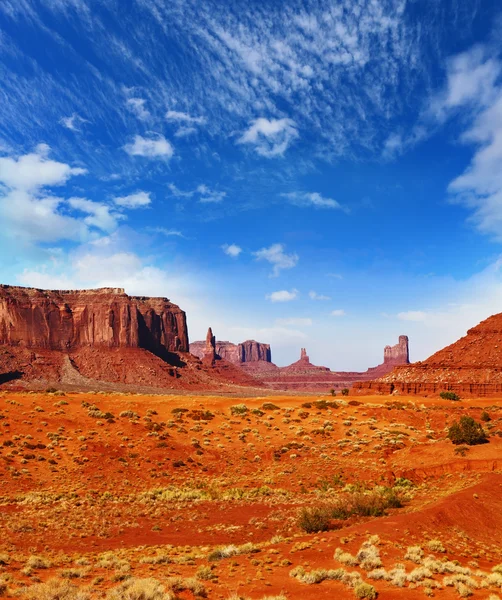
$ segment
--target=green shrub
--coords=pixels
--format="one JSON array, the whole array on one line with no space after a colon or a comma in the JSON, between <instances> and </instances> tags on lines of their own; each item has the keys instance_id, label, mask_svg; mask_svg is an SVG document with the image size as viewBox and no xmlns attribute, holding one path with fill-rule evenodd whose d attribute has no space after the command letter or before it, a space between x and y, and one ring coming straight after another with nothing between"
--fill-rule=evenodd
<instances>
[{"instance_id":1,"label":"green shrub","mask_svg":"<svg viewBox=\"0 0 502 600\"><path fill-rule=\"evenodd\" d=\"M239 404L237 405L231 406L230 410L232 415L245 415L248 411L248 407L244 404Z\"/></svg>"},{"instance_id":2,"label":"green shrub","mask_svg":"<svg viewBox=\"0 0 502 600\"><path fill-rule=\"evenodd\" d=\"M440 393L440 397L443 399L451 400L456 401L460 400L460 398L456 393L449 391L443 391Z\"/></svg>"},{"instance_id":3,"label":"green shrub","mask_svg":"<svg viewBox=\"0 0 502 600\"><path fill-rule=\"evenodd\" d=\"M349 394L349 390L348 388L344 388L341 390L341 394L344 396L347 396Z\"/></svg>"},{"instance_id":4,"label":"green shrub","mask_svg":"<svg viewBox=\"0 0 502 600\"><path fill-rule=\"evenodd\" d=\"M485 411L483 411L480 417L481 421L486 422L487 422L491 421L491 418L489 414Z\"/></svg>"},{"instance_id":5,"label":"green shrub","mask_svg":"<svg viewBox=\"0 0 502 600\"><path fill-rule=\"evenodd\" d=\"M460 444L475 445L485 443L488 441L486 434L481 425L475 421L471 416L462 416L459 421L455 421L448 431L448 437L452 442L454 444Z\"/></svg>"}]
</instances>

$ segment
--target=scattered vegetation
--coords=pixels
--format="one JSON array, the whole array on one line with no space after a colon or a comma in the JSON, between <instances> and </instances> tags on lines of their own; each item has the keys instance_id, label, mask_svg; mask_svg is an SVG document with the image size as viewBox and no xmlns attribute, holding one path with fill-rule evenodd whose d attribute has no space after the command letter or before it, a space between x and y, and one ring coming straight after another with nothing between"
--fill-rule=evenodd
<instances>
[{"instance_id":1,"label":"scattered vegetation","mask_svg":"<svg viewBox=\"0 0 502 600\"><path fill-rule=\"evenodd\" d=\"M443 391L441 392L440 393L440 397L443 399L455 401L459 401L460 397L455 393L450 391Z\"/></svg>"}]
</instances>

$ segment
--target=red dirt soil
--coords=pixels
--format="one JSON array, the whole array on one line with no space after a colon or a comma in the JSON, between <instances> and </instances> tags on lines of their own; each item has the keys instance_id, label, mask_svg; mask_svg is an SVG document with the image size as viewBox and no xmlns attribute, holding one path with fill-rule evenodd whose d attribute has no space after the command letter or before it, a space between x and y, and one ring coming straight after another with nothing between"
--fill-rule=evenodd
<instances>
[{"instance_id":1,"label":"red dirt soil","mask_svg":"<svg viewBox=\"0 0 502 600\"><path fill-rule=\"evenodd\" d=\"M170 576L193 577L201 566L209 566L214 578L201 580L209 598L228 598L231 593L256 599L283 593L287 599L356 598L348 583L326 580L310 586L289 574L298 565L306 570L344 568L375 587L381 598L424 598L424 580L442 584L443 588L429 587L437 598L459 598L457 589L443 583L445 575L437 574L399 588L389 581L372 579L360 565L347 566L332 557L337 546L354 555L370 535L380 536L376 546L387 573L398 563L403 563L409 575L418 565L404 558L408 546L420 546L439 560L457 560L480 585L502 558L502 399L476 399L458 403L434 398L385 398L377 396L335 401L332 405L315 404L316 398L283 396L232 399L216 396L145 395L110 393L0 393L0 524L4 534L0 543L1 580L7 581L5 597L23 597L23 588L71 570L83 575L72 580L78 587L89 589L92 598L100 598L124 576L153 577L167 584ZM307 535L298 527L297 516L301 507L325 506L362 485L371 490L381 485L394 486L405 502L403 508L389 508L383 517L352 517L345 521L331 521L331 530ZM444 436L448 426L465 413L479 420L483 409L489 413L489 444L469 447L461 456ZM216 547L251 543L253 550L212 562L208 557ZM31 555L42 556L51 564L50 568L23 569ZM102 567L102 552L111 552L127 566ZM474 598L485 598L498 590L492 585L471 589ZM441 540L445 553L427 550L429 540ZM161 552L169 561L156 564L149 559ZM193 599L192 591L179 592L179 598Z\"/></svg>"}]
</instances>

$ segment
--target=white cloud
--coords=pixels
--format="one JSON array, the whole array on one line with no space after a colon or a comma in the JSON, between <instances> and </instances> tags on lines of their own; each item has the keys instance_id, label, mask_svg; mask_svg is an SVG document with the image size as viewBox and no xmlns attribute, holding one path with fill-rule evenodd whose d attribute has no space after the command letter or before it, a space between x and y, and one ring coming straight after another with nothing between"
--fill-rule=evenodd
<instances>
[{"instance_id":1,"label":"white cloud","mask_svg":"<svg viewBox=\"0 0 502 600\"><path fill-rule=\"evenodd\" d=\"M187 137L192 134L196 132L198 130L194 127L188 126L182 126L177 129L175 133L174 132L175 137L180 138Z\"/></svg>"},{"instance_id":2,"label":"white cloud","mask_svg":"<svg viewBox=\"0 0 502 600\"><path fill-rule=\"evenodd\" d=\"M298 137L298 132L295 122L289 118L277 119L256 118L238 141L239 144L251 144L255 146L256 152L260 155L268 158L278 156L282 156L294 139Z\"/></svg>"},{"instance_id":3,"label":"white cloud","mask_svg":"<svg viewBox=\"0 0 502 600\"><path fill-rule=\"evenodd\" d=\"M198 186L196 190L200 195L199 202L204 203L220 203L226 196L226 192L221 192L213 190L204 184Z\"/></svg>"},{"instance_id":4,"label":"white cloud","mask_svg":"<svg viewBox=\"0 0 502 600\"><path fill-rule=\"evenodd\" d=\"M273 265L273 276L278 276L281 270L295 267L300 257L295 253L288 254L284 252L285 248L283 244L277 243L267 248L263 248L253 253L257 260L264 260Z\"/></svg>"},{"instance_id":5,"label":"white cloud","mask_svg":"<svg viewBox=\"0 0 502 600\"><path fill-rule=\"evenodd\" d=\"M26 243L51 242L63 239L70 240L81 240L87 236L87 225L62 211L66 204L66 199L43 193L43 188L50 186L62 186L73 176L85 174L85 169L74 168L67 164L48 159L50 149L46 144L40 144L33 153L18 157L0 157L0 188L0 220L3 227L2 236L21 238Z\"/></svg>"},{"instance_id":6,"label":"white cloud","mask_svg":"<svg viewBox=\"0 0 502 600\"><path fill-rule=\"evenodd\" d=\"M397 317L399 320L406 321L422 322L426 320L427 314L423 311L407 311L398 313Z\"/></svg>"},{"instance_id":7,"label":"white cloud","mask_svg":"<svg viewBox=\"0 0 502 600\"><path fill-rule=\"evenodd\" d=\"M240 255L242 251L241 247L235 244L225 244L221 247L225 254L234 258L236 258Z\"/></svg>"},{"instance_id":8,"label":"white cloud","mask_svg":"<svg viewBox=\"0 0 502 600\"><path fill-rule=\"evenodd\" d=\"M312 300L321 301L326 301L331 300L331 297L325 295L319 294L318 294L314 291L309 291L309 296Z\"/></svg>"},{"instance_id":9,"label":"white cloud","mask_svg":"<svg viewBox=\"0 0 502 600\"><path fill-rule=\"evenodd\" d=\"M280 326L291 326L306 327L310 327L313 322L311 318L281 318L275 320L275 323Z\"/></svg>"},{"instance_id":10,"label":"white cloud","mask_svg":"<svg viewBox=\"0 0 502 600\"><path fill-rule=\"evenodd\" d=\"M145 108L146 100L141 98L129 98L126 100L126 104L129 110L135 114L137 118L143 121L147 121L151 116L149 111Z\"/></svg>"},{"instance_id":11,"label":"white cloud","mask_svg":"<svg viewBox=\"0 0 502 600\"><path fill-rule=\"evenodd\" d=\"M181 231L177 230L170 229L162 227L149 227L148 230L151 231L155 233L159 233L167 237L180 237L184 238L185 237Z\"/></svg>"},{"instance_id":12,"label":"white cloud","mask_svg":"<svg viewBox=\"0 0 502 600\"><path fill-rule=\"evenodd\" d=\"M265 297L272 302L288 302L293 300L297 298L298 294L298 290L294 289L290 291L286 290L282 290L274 292Z\"/></svg>"},{"instance_id":13,"label":"white cloud","mask_svg":"<svg viewBox=\"0 0 502 600\"><path fill-rule=\"evenodd\" d=\"M346 314L345 310L341 309L336 309L330 312L331 316L338 317L345 316Z\"/></svg>"},{"instance_id":14,"label":"white cloud","mask_svg":"<svg viewBox=\"0 0 502 600\"><path fill-rule=\"evenodd\" d=\"M168 187L173 196L183 198L190 198L197 195L199 203L219 203L223 201L227 194L226 192L218 191L211 189L205 184L200 184L194 190L182 191L173 184L168 184Z\"/></svg>"},{"instance_id":15,"label":"white cloud","mask_svg":"<svg viewBox=\"0 0 502 600\"><path fill-rule=\"evenodd\" d=\"M114 203L119 206L132 209L137 208L148 206L151 202L151 198L149 192L140 191L133 194L126 196L113 198Z\"/></svg>"},{"instance_id":16,"label":"white cloud","mask_svg":"<svg viewBox=\"0 0 502 600\"><path fill-rule=\"evenodd\" d=\"M7 157L0 157L0 182L9 188L21 190L34 190L46 186L58 186L63 185L73 176L87 174L86 169L71 167L70 165L52 160L48 158L50 147L44 143L37 146L35 152L15 158Z\"/></svg>"},{"instance_id":17,"label":"white cloud","mask_svg":"<svg viewBox=\"0 0 502 600\"><path fill-rule=\"evenodd\" d=\"M112 210L107 204L92 201L84 198L74 198L69 198L68 203L71 207L88 215L88 216L84 218L84 223L90 227L95 227L101 230L109 232L113 231L118 226L118 221L124 218L124 216L116 212L112 212Z\"/></svg>"},{"instance_id":18,"label":"white cloud","mask_svg":"<svg viewBox=\"0 0 502 600\"><path fill-rule=\"evenodd\" d=\"M74 132L80 131L79 125L88 122L87 120L81 117L75 112L72 116L68 117L64 117L60 119L60 123L66 128Z\"/></svg>"},{"instance_id":19,"label":"white cloud","mask_svg":"<svg viewBox=\"0 0 502 600\"><path fill-rule=\"evenodd\" d=\"M333 199L324 197L320 194L316 192L309 193L305 192L289 192L287 193L282 193L281 196L289 200L294 205L302 207L307 207L311 206L317 208L339 209L344 210L343 206L337 201Z\"/></svg>"},{"instance_id":20,"label":"white cloud","mask_svg":"<svg viewBox=\"0 0 502 600\"><path fill-rule=\"evenodd\" d=\"M474 144L477 148L470 164L463 174L452 180L448 188L453 202L461 204L474 211L470 219L481 232L495 236L498 240L502 240L502 172L500 166L502 162L502 85L499 80L502 69L502 62L498 59L488 56L484 48L477 46L469 51L452 58L448 65L446 88L431 101L431 111L440 119L444 119L455 114L460 108L465 110L464 118L469 117L470 125L460 139L467 144Z\"/></svg>"},{"instance_id":21,"label":"white cloud","mask_svg":"<svg viewBox=\"0 0 502 600\"><path fill-rule=\"evenodd\" d=\"M195 192L196 191L183 191L179 189L176 185L172 184L168 184L168 188L173 196L178 197L186 197L188 198L193 196Z\"/></svg>"},{"instance_id":22,"label":"white cloud","mask_svg":"<svg viewBox=\"0 0 502 600\"><path fill-rule=\"evenodd\" d=\"M141 156L151 158L162 158L169 159L173 156L174 152L173 146L171 144L162 134L155 138L145 138L139 135L136 135L133 142L125 145L124 150L131 156Z\"/></svg>"},{"instance_id":23,"label":"white cloud","mask_svg":"<svg viewBox=\"0 0 502 600\"><path fill-rule=\"evenodd\" d=\"M179 122L195 124L204 124L206 121L205 117L191 117L188 113L177 111L169 110L166 114L166 119L171 122Z\"/></svg>"}]
</instances>

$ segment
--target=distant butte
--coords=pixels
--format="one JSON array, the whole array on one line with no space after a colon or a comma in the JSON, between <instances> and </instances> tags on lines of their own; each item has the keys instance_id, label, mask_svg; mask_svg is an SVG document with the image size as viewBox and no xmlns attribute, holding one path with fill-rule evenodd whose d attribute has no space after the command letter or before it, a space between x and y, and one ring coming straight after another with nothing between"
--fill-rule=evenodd
<instances>
[{"instance_id":1,"label":"distant butte","mask_svg":"<svg viewBox=\"0 0 502 600\"><path fill-rule=\"evenodd\" d=\"M409 364L409 341L407 336L401 335L398 342L395 346L385 346L384 351L384 358L383 363L364 372L333 372L327 367L312 364L305 348L301 349L299 360L286 367L279 367L271 362L271 350L269 345L251 340L236 344L226 341L215 341L216 355L240 367L259 381L263 382L267 387L278 390L313 391L324 391L352 386L353 382L374 379L388 373L397 365L404 365ZM205 357L206 349L206 342L198 341L190 344L190 352L201 358Z\"/></svg>"}]
</instances>

